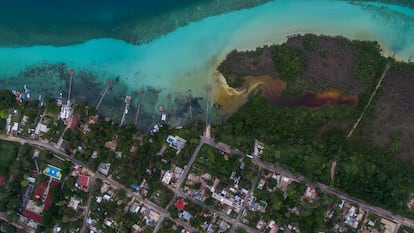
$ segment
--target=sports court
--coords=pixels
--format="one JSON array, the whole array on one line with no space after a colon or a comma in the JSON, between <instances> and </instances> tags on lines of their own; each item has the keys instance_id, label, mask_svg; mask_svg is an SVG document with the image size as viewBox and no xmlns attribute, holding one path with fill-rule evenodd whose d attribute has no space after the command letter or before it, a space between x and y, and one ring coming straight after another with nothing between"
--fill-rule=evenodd
<instances>
[{"instance_id":1,"label":"sports court","mask_svg":"<svg viewBox=\"0 0 414 233\"><path fill-rule=\"evenodd\" d=\"M62 176L61 171L61 169L53 166L49 164L48 165L44 170L43 173L46 175L51 177L57 180L61 180Z\"/></svg>"}]
</instances>

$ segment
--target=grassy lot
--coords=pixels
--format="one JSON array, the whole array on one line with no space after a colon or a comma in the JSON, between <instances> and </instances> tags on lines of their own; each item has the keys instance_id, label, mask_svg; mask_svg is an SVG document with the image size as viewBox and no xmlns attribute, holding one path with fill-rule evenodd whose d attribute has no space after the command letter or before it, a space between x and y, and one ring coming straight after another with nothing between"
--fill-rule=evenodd
<instances>
[{"instance_id":1,"label":"grassy lot","mask_svg":"<svg viewBox=\"0 0 414 233\"><path fill-rule=\"evenodd\" d=\"M169 219L165 219L162 224L159 232L177 233L180 233L183 229L182 227L177 225L172 221Z\"/></svg>"},{"instance_id":2,"label":"grassy lot","mask_svg":"<svg viewBox=\"0 0 414 233\"><path fill-rule=\"evenodd\" d=\"M0 141L0 176L4 176L7 175L9 165L14 161L18 151L18 147L19 145L20 144L6 141Z\"/></svg>"},{"instance_id":3,"label":"grassy lot","mask_svg":"<svg viewBox=\"0 0 414 233\"><path fill-rule=\"evenodd\" d=\"M42 170L47 167L47 164L50 164L56 167L61 168L62 168L64 162L61 160L55 157L51 152L44 150L42 151L40 151L39 156L38 162L39 168L40 169Z\"/></svg>"},{"instance_id":4,"label":"grassy lot","mask_svg":"<svg viewBox=\"0 0 414 233\"><path fill-rule=\"evenodd\" d=\"M250 189L251 183L255 178L257 174L258 170L257 166L251 163L249 159L240 160L240 156L234 155L225 155L221 154L218 150L210 146L204 145L200 151L198 156L193 167L192 172L201 175L207 172L213 176L219 178L221 182L220 184L226 186L230 185L234 182L229 179L233 171L236 173L236 177L241 175L241 179L239 185L247 189ZM245 169L240 169L241 161L245 162Z\"/></svg>"},{"instance_id":5,"label":"grassy lot","mask_svg":"<svg viewBox=\"0 0 414 233\"><path fill-rule=\"evenodd\" d=\"M153 192L150 198L150 200L154 202L164 208L168 205L168 202L172 199L173 195L174 195L172 191L165 186L161 184L159 184L158 186L157 184L157 189Z\"/></svg>"},{"instance_id":6,"label":"grassy lot","mask_svg":"<svg viewBox=\"0 0 414 233\"><path fill-rule=\"evenodd\" d=\"M401 226L398 232L399 233L414 233L414 229L409 228L405 226Z\"/></svg>"}]
</instances>

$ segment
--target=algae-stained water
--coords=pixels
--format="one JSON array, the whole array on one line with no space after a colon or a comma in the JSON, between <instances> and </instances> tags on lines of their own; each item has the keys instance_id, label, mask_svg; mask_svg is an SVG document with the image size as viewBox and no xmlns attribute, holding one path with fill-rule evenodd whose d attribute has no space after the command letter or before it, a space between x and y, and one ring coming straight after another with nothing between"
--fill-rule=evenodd
<instances>
[{"instance_id":1,"label":"algae-stained water","mask_svg":"<svg viewBox=\"0 0 414 233\"><path fill-rule=\"evenodd\" d=\"M138 45L131 44L127 41L105 38L97 38L83 43L64 46L52 46L0 47L0 82L1 88L13 89L28 83L34 96L49 94L57 95L59 91L65 88L65 70L70 69L75 71L74 99L80 101L88 101L95 105L107 79L115 79L119 80L108 97L104 101L103 113L115 119L119 119L122 113L123 97L128 94L133 96L133 105L137 102L138 92L141 88L145 88L142 125L151 124L159 118L159 105L168 106L168 95L172 95L170 114L172 124L181 124L183 119L188 119L188 96L197 97L205 97L205 85L213 85L213 96L216 102L224 101L218 97L233 95L233 98L223 98L230 103L223 104L237 106L245 102L245 95L240 95L235 91L229 91L220 75L216 73L216 67L232 49L253 49L264 44L281 43L291 34L310 33L345 36L353 39L378 40L387 54L397 52L397 58L408 60L414 53L414 10L403 6L371 2L350 3L346 1L330 1L326 0L308 1L298 1L279 0L248 9L224 13L216 16L212 16L177 29L149 43ZM192 100L194 113L201 112L203 101ZM135 117L130 116L127 120L131 121Z\"/></svg>"}]
</instances>

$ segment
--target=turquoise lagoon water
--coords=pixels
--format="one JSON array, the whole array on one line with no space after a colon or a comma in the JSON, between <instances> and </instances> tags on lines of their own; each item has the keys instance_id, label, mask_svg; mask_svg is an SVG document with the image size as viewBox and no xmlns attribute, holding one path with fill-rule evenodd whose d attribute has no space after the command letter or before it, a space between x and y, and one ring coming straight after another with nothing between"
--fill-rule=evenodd
<instances>
[{"instance_id":1,"label":"turquoise lagoon water","mask_svg":"<svg viewBox=\"0 0 414 233\"><path fill-rule=\"evenodd\" d=\"M69 70L90 72L96 80L96 92L103 91L105 80L119 76L120 89L112 94L118 97L132 93L135 101L138 89L152 87L157 88L157 98L148 110L148 114L157 114L158 105L167 105L167 95L182 96L191 92L193 96L205 96L204 87L209 84L213 86L213 94L217 94L218 85L223 85L223 78L215 72L217 66L229 52L235 49L248 50L267 44L280 43L286 40L289 35L303 33L310 33L345 36L353 39L378 40L382 46L386 55L396 52L396 58L407 60L414 55L414 10L402 6L371 2L354 4L343 1L286 1L279 0L249 9L213 16L177 29L147 44L133 45L120 40L106 38L90 40L85 43L59 47L49 46L15 47L0 47L0 80L1 88L17 88L17 84L29 83L33 85L33 95L40 84L27 75L23 77L21 72L28 68L44 64L64 63ZM181 106L172 106L176 111L180 110ZM114 102L107 101L103 103L114 105ZM50 85L51 80L41 85ZM96 103L97 96L92 102Z\"/></svg>"}]
</instances>

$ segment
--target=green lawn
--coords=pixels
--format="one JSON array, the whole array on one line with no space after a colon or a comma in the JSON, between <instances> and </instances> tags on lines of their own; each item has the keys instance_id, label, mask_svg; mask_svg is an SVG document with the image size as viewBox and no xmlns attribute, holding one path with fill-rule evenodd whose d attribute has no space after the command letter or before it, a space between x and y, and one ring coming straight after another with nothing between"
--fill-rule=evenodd
<instances>
[{"instance_id":1,"label":"green lawn","mask_svg":"<svg viewBox=\"0 0 414 233\"><path fill-rule=\"evenodd\" d=\"M398 232L399 233L414 233L414 229L409 228L405 226L401 226L401 227Z\"/></svg>"},{"instance_id":2,"label":"green lawn","mask_svg":"<svg viewBox=\"0 0 414 233\"><path fill-rule=\"evenodd\" d=\"M18 150L19 143L15 143L6 141L0 141L0 176L4 176L7 175L9 165L15 160Z\"/></svg>"},{"instance_id":3,"label":"green lawn","mask_svg":"<svg viewBox=\"0 0 414 233\"><path fill-rule=\"evenodd\" d=\"M150 200L154 202L164 208L168 205L169 201L172 199L173 195L174 195L172 191L170 190L165 186L161 184L156 185L156 189L152 194L150 198Z\"/></svg>"},{"instance_id":4,"label":"green lawn","mask_svg":"<svg viewBox=\"0 0 414 233\"><path fill-rule=\"evenodd\" d=\"M56 167L61 168L62 168L63 164L63 161L55 157L51 152L43 150L44 151L40 151L39 155L38 164L40 169L42 170L47 167L47 164L50 164Z\"/></svg>"}]
</instances>

